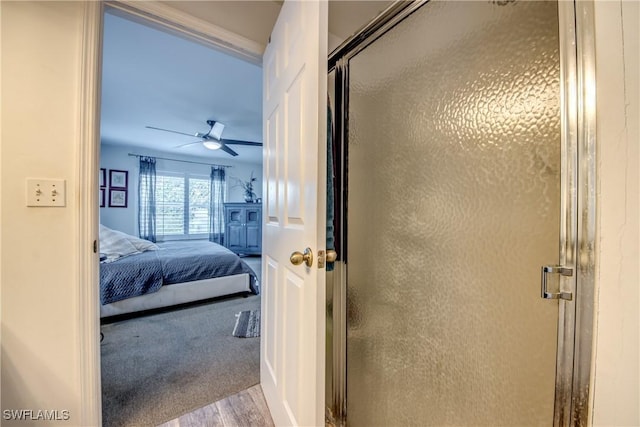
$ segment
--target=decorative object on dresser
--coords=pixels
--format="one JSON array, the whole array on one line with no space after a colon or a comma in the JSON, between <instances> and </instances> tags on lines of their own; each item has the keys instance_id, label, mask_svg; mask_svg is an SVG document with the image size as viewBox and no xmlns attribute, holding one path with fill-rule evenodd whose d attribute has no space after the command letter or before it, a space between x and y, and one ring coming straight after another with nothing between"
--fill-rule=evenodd
<instances>
[{"instance_id":1,"label":"decorative object on dresser","mask_svg":"<svg viewBox=\"0 0 640 427\"><path fill-rule=\"evenodd\" d=\"M233 178L237 181L237 186L243 187L244 193L244 199L246 203L254 203L256 199L256 194L253 190L253 186L255 181L257 181L257 178L253 176L253 170L248 181L243 181L237 178Z\"/></svg>"},{"instance_id":2,"label":"decorative object on dresser","mask_svg":"<svg viewBox=\"0 0 640 427\"><path fill-rule=\"evenodd\" d=\"M261 228L262 222L262 205L257 203L224 203L225 221L225 246L234 253L248 255L257 255L261 254L262 244L261 238L262 238Z\"/></svg>"}]
</instances>

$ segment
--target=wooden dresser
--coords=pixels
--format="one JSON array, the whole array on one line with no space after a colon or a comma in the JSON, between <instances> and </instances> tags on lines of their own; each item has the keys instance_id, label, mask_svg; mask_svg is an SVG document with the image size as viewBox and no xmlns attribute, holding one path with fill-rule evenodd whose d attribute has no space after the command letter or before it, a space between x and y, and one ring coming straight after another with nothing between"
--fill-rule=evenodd
<instances>
[{"instance_id":1,"label":"wooden dresser","mask_svg":"<svg viewBox=\"0 0 640 427\"><path fill-rule=\"evenodd\" d=\"M260 255L262 248L262 232L261 228L262 222L262 204L258 203L224 203L225 230L225 246L233 252L237 254L252 255Z\"/></svg>"}]
</instances>

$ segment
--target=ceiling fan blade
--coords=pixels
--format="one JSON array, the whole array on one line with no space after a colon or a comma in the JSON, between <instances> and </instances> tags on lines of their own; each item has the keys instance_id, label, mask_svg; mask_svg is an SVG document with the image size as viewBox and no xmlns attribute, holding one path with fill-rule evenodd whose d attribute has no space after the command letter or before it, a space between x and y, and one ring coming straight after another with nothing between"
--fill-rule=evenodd
<instances>
[{"instance_id":1,"label":"ceiling fan blade","mask_svg":"<svg viewBox=\"0 0 640 427\"><path fill-rule=\"evenodd\" d=\"M202 143L204 141L195 141L193 142L192 142L175 146L175 148L180 148L191 145L196 144Z\"/></svg>"},{"instance_id":2,"label":"ceiling fan blade","mask_svg":"<svg viewBox=\"0 0 640 427\"><path fill-rule=\"evenodd\" d=\"M222 150L233 156L238 156L238 153L233 150L227 146L223 144L220 148Z\"/></svg>"},{"instance_id":3,"label":"ceiling fan blade","mask_svg":"<svg viewBox=\"0 0 640 427\"><path fill-rule=\"evenodd\" d=\"M198 137L200 136L196 133L197 134L190 133L186 133L178 131L166 129L156 127L148 126L144 126L147 128L157 130L174 133L178 134L185 135L193 137Z\"/></svg>"},{"instance_id":4,"label":"ceiling fan blade","mask_svg":"<svg viewBox=\"0 0 640 427\"><path fill-rule=\"evenodd\" d=\"M260 142L253 142L249 141L235 140L223 139L220 141L226 144L244 145L251 146L261 146L264 145Z\"/></svg>"}]
</instances>

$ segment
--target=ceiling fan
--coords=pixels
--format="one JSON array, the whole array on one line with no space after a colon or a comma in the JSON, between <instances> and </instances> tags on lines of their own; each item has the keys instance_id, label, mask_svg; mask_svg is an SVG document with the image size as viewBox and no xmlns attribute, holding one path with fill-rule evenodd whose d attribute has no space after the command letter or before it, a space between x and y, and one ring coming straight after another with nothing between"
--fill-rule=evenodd
<instances>
[{"instance_id":1,"label":"ceiling fan","mask_svg":"<svg viewBox=\"0 0 640 427\"><path fill-rule=\"evenodd\" d=\"M197 133L188 133L167 129L150 126L145 126L146 128L168 132L194 137L202 139L200 140L177 146L178 147L182 147L198 143L202 143L204 147L213 150L221 149L229 154L233 156L238 156L238 153L231 149L228 145L262 146L262 143L258 142L244 141L240 140L222 139L221 136L225 126L224 124L211 120L207 120L206 122L210 127L209 131L206 133L195 132Z\"/></svg>"}]
</instances>

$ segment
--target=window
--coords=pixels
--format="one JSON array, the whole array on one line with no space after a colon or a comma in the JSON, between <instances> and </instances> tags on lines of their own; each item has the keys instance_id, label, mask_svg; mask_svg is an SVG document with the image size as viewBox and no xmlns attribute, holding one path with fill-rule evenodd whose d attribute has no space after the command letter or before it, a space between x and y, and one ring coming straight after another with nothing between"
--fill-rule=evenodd
<instances>
[{"instance_id":1,"label":"window","mask_svg":"<svg viewBox=\"0 0 640 427\"><path fill-rule=\"evenodd\" d=\"M208 236L210 212L210 178L206 176L183 173L166 172L162 171L157 173L156 184L156 214L157 234L159 238L166 240L181 238L203 238Z\"/></svg>"}]
</instances>

